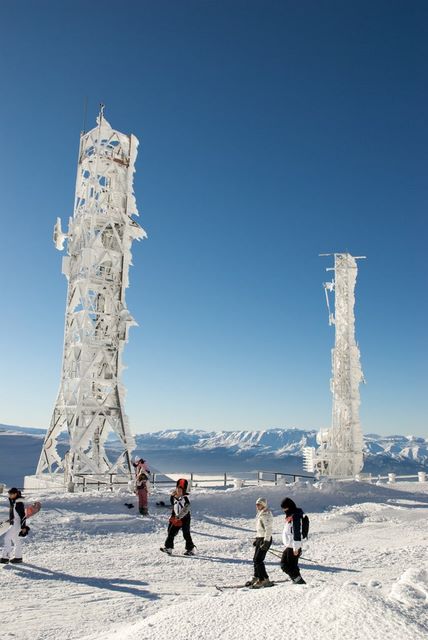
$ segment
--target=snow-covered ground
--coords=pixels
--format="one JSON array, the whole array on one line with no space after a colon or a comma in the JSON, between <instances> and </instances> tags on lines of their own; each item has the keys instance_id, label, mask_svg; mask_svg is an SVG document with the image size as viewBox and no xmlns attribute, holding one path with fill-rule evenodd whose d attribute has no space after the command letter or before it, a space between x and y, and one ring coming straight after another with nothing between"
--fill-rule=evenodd
<instances>
[{"instance_id":1,"label":"snow-covered ground","mask_svg":"<svg viewBox=\"0 0 428 640\"><path fill-rule=\"evenodd\" d=\"M24 549L25 564L1 566L0 630L2 640L64 640L69 639L102 640L220 640L281 638L291 634L295 640L338 638L371 640L385 638L417 640L428 636L428 569L427 565L428 519L428 486L424 484L370 485L354 483L329 484L318 486L300 484L286 487L248 488L223 491L197 490L192 494L193 534L199 553L194 557L167 557L159 551L164 539L169 511L153 504L166 496L159 493L150 497L150 516L143 519L122 504L134 499L127 493L99 493L31 496L43 500L43 509L31 522L32 530ZM279 505L285 494L294 498L311 516L310 540L305 549L301 567L307 586L296 586L287 581L259 591L246 589L218 591L214 585L240 584L252 576L252 546L255 498L261 493L267 496L275 514L274 547L279 550L282 521ZM269 555L268 571L272 580L285 578L274 555ZM181 537L177 537L177 554L185 548ZM6 502L3 496L0 509L0 520L5 512Z\"/></svg>"}]
</instances>

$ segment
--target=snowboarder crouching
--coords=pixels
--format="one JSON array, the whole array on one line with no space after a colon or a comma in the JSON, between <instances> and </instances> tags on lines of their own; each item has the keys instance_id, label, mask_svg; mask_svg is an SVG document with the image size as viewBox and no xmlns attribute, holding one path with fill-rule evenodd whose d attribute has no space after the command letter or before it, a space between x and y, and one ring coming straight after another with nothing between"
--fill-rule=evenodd
<instances>
[{"instance_id":1,"label":"snowboarder crouching","mask_svg":"<svg viewBox=\"0 0 428 640\"><path fill-rule=\"evenodd\" d=\"M264 562L267 552L271 545L272 541L272 536L273 518L272 513L269 509L265 498L259 497L256 501L256 507L257 511L256 518L256 537L252 544L255 548L253 560L254 566L254 577L245 584L253 588L262 588L274 585L269 579Z\"/></svg>"},{"instance_id":2,"label":"snowboarder crouching","mask_svg":"<svg viewBox=\"0 0 428 640\"><path fill-rule=\"evenodd\" d=\"M138 501L139 513L143 515L148 515L148 489L150 472L144 459L139 456L136 456L133 461L133 465L135 469L136 478L135 485L135 492L138 497Z\"/></svg>"},{"instance_id":3,"label":"snowboarder crouching","mask_svg":"<svg viewBox=\"0 0 428 640\"><path fill-rule=\"evenodd\" d=\"M187 491L188 483L187 479L179 479L175 489L170 498L172 508L172 512L169 521L167 536L164 546L159 549L171 556L174 545L174 539L181 527L185 543L185 551L184 555L194 555L195 546L192 539L190 531L191 516L190 511L190 502Z\"/></svg>"},{"instance_id":4,"label":"snowboarder crouching","mask_svg":"<svg viewBox=\"0 0 428 640\"><path fill-rule=\"evenodd\" d=\"M298 566L298 560L302 553L302 523L303 513L302 509L298 508L294 501L290 498L286 497L281 503L281 507L285 514L285 522L283 532L283 541L285 548L281 560L281 569L290 577L294 584L306 584L300 573Z\"/></svg>"},{"instance_id":5,"label":"snowboarder crouching","mask_svg":"<svg viewBox=\"0 0 428 640\"><path fill-rule=\"evenodd\" d=\"M22 563L22 554L23 538L29 533L29 528L26 524L26 518L24 501L22 497L21 493L18 489L14 487L8 490L9 502L9 520L10 526L4 535L4 544L0 563L4 564L9 563ZM10 558L14 547L14 556L11 560Z\"/></svg>"}]
</instances>

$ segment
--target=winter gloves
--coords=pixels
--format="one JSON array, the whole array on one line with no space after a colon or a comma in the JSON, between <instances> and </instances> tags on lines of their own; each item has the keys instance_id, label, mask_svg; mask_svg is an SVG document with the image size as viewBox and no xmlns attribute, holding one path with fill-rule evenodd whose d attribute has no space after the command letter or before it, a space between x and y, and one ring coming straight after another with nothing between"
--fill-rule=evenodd
<instances>
[{"instance_id":1,"label":"winter gloves","mask_svg":"<svg viewBox=\"0 0 428 640\"><path fill-rule=\"evenodd\" d=\"M170 524L171 524L176 527L181 527L182 525L182 520L174 516L171 516L169 520Z\"/></svg>"},{"instance_id":2,"label":"winter gloves","mask_svg":"<svg viewBox=\"0 0 428 640\"><path fill-rule=\"evenodd\" d=\"M256 547L258 546L261 550L266 551L268 550L271 544L271 540L265 540L261 538L257 538L253 540L253 546Z\"/></svg>"}]
</instances>

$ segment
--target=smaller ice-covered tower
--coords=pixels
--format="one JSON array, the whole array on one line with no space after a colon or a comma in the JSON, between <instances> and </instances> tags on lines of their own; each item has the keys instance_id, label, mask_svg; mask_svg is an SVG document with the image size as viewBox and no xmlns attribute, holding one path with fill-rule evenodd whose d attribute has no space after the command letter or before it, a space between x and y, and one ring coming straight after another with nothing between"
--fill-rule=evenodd
<instances>
[{"instance_id":1,"label":"smaller ice-covered tower","mask_svg":"<svg viewBox=\"0 0 428 640\"><path fill-rule=\"evenodd\" d=\"M125 389L121 381L123 349L128 339L129 328L136 324L127 308L125 297L131 260L131 246L134 240L144 238L146 234L133 217L138 214L133 188L133 177L138 145L137 137L114 130L104 117L102 105L95 128L81 135L73 216L69 220L68 231L63 234L59 217L54 230L54 243L60 251L66 239L68 255L63 257L62 271L68 280L62 373L59 392L36 472L38 478L48 477L62 479L67 485L86 476L129 476L131 469L130 455L135 445L124 409ZM108 436L114 441L112 446L106 447Z\"/></svg>"},{"instance_id":2,"label":"smaller ice-covered tower","mask_svg":"<svg viewBox=\"0 0 428 640\"><path fill-rule=\"evenodd\" d=\"M334 253L334 267L326 270L334 270L334 280L324 284L329 314L329 325L335 324L335 345L332 351L332 370L331 389L333 396L331 429L320 431L317 436L318 449L312 448L304 448L304 469L322 476L337 477L350 477L360 472L363 466L363 439L359 416L360 395L359 386L364 379L360 363L360 351L355 339L354 293L357 275L357 260L365 256L354 257L347 253ZM334 315L330 310L329 293L335 293L335 306Z\"/></svg>"}]
</instances>

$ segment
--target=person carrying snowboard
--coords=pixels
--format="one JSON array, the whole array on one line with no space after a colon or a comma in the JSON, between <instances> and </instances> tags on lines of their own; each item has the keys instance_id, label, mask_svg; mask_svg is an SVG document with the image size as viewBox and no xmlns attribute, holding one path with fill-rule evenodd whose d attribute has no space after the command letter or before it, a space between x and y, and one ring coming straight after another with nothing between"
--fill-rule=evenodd
<instances>
[{"instance_id":1,"label":"person carrying snowboard","mask_svg":"<svg viewBox=\"0 0 428 640\"><path fill-rule=\"evenodd\" d=\"M253 588L262 588L274 585L269 579L264 562L267 552L271 546L272 540L273 514L268 507L266 498L260 497L256 501L256 507L257 511L255 524L256 532L256 537L252 544L255 548L253 560L254 566L254 577L245 584Z\"/></svg>"},{"instance_id":2,"label":"person carrying snowboard","mask_svg":"<svg viewBox=\"0 0 428 640\"><path fill-rule=\"evenodd\" d=\"M150 472L144 459L137 455L134 459L133 464L136 476L135 485L135 492L138 497L138 501L139 513L142 515L148 515L148 487Z\"/></svg>"},{"instance_id":3,"label":"person carrying snowboard","mask_svg":"<svg viewBox=\"0 0 428 640\"><path fill-rule=\"evenodd\" d=\"M184 555L194 555L195 546L192 539L190 531L191 516L190 511L190 502L187 491L189 482L185 479L178 479L176 488L171 495L170 500L172 511L169 521L167 536L164 546L159 549L171 556L174 545L174 539L181 528L185 541L185 550Z\"/></svg>"},{"instance_id":4,"label":"person carrying snowboard","mask_svg":"<svg viewBox=\"0 0 428 640\"><path fill-rule=\"evenodd\" d=\"M5 564L10 563L22 563L22 552L23 538L27 535L29 528L26 524L26 518L24 501L20 491L14 487L8 490L9 504L9 522L10 526L4 535L3 539L4 543L0 563ZM14 558L10 557L14 549Z\"/></svg>"},{"instance_id":5,"label":"person carrying snowboard","mask_svg":"<svg viewBox=\"0 0 428 640\"><path fill-rule=\"evenodd\" d=\"M298 566L298 560L302 553L302 527L303 511L295 503L291 498L286 497L281 503L281 507L285 515L285 522L282 536L285 549L281 558L281 569L290 577L294 584L306 584L300 573Z\"/></svg>"}]
</instances>

